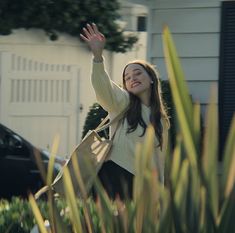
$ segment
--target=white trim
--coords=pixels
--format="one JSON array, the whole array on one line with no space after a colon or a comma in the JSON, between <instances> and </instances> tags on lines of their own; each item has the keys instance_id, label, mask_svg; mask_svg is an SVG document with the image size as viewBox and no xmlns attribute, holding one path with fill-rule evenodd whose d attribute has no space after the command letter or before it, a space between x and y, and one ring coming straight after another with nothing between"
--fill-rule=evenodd
<instances>
[{"instance_id":1,"label":"white trim","mask_svg":"<svg viewBox=\"0 0 235 233\"><path fill-rule=\"evenodd\" d=\"M216 8L220 7L221 4L220 1L194 1L196 0L190 1L176 1L170 0L172 1L152 1L149 7L152 9L156 10L157 9L177 9L194 8Z\"/></svg>"},{"instance_id":2,"label":"white trim","mask_svg":"<svg viewBox=\"0 0 235 233\"><path fill-rule=\"evenodd\" d=\"M152 1L150 0L128 0L128 2L135 4L146 5L144 6L150 5L148 4Z\"/></svg>"},{"instance_id":3,"label":"white trim","mask_svg":"<svg viewBox=\"0 0 235 233\"><path fill-rule=\"evenodd\" d=\"M188 8L188 7L192 8L197 7L195 8L208 7L220 7L222 0L186 0L188 1L184 0L128 0L128 2L148 6L152 9L167 8Z\"/></svg>"}]
</instances>

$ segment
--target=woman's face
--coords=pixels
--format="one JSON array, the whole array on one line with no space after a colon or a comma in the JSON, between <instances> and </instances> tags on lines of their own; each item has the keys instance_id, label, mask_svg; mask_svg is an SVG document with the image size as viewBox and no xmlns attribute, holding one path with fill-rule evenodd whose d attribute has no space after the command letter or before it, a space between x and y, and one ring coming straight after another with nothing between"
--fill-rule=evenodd
<instances>
[{"instance_id":1,"label":"woman's face","mask_svg":"<svg viewBox=\"0 0 235 233\"><path fill-rule=\"evenodd\" d=\"M151 85L152 82L150 77L146 71L141 65L137 64L129 64L126 68L124 74L124 80L127 91L128 91L133 94L140 97L140 96L145 95L145 94L150 95Z\"/></svg>"}]
</instances>

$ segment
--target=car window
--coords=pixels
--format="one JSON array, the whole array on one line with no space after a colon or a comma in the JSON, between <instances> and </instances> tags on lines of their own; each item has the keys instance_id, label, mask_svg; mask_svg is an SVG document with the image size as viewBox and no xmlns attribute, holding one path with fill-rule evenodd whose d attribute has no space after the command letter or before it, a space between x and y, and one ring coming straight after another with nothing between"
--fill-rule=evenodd
<instances>
[{"instance_id":1,"label":"car window","mask_svg":"<svg viewBox=\"0 0 235 233\"><path fill-rule=\"evenodd\" d=\"M25 158L30 156L30 152L22 138L15 134L14 132L10 131L5 127L1 125L0 126L0 142L1 156L14 156L25 157Z\"/></svg>"},{"instance_id":2,"label":"car window","mask_svg":"<svg viewBox=\"0 0 235 233\"><path fill-rule=\"evenodd\" d=\"M22 141L18 136L13 134L13 135L10 136L8 140L8 144L10 147L17 148L22 148L23 143L22 142Z\"/></svg>"},{"instance_id":3,"label":"car window","mask_svg":"<svg viewBox=\"0 0 235 233\"><path fill-rule=\"evenodd\" d=\"M1 147L5 147L6 146L5 137L6 134L2 128L1 126L0 131L0 145Z\"/></svg>"},{"instance_id":4,"label":"car window","mask_svg":"<svg viewBox=\"0 0 235 233\"><path fill-rule=\"evenodd\" d=\"M4 143L1 137L0 139L0 147L3 147Z\"/></svg>"}]
</instances>

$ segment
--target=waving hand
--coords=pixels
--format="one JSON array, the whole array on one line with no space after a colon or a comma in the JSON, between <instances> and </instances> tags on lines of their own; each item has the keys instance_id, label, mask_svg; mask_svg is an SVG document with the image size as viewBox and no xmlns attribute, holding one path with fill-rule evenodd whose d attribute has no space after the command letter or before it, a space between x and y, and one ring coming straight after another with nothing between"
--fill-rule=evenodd
<instances>
[{"instance_id":1,"label":"waving hand","mask_svg":"<svg viewBox=\"0 0 235 233\"><path fill-rule=\"evenodd\" d=\"M96 25L93 23L92 25L88 24L87 25L87 26L83 28L83 33L80 34L81 38L87 43L91 50L94 56L94 60L98 62L98 61L102 61L102 55L105 44L105 38L103 34L99 32L99 31Z\"/></svg>"}]
</instances>

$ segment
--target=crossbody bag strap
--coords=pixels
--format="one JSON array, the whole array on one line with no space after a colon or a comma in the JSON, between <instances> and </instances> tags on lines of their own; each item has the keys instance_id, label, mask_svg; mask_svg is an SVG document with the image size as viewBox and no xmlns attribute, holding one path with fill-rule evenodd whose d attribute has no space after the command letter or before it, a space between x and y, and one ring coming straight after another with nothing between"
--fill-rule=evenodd
<instances>
[{"instance_id":1,"label":"crossbody bag strap","mask_svg":"<svg viewBox=\"0 0 235 233\"><path fill-rule=\"evenodd\" d=\"M106 124L104 124L108 121L109 117L110 116L106 116L104 120L99 124L95 130L97 133L104 130L114 123L115 122L116 122L123 118L124 115L127 110L128 109L125 109L121 112L111 120Z\"/></svg>"},{"instance_id":2,"label":"crossbody bag strap","mask_svg":"<svg viewBox=\"0 0 235 233\"><path fill-rule=\"evenodd\" d=\"M104 124L105 126L105 124L109 119L109 115L107 115L96 128L95 131L96 129L96 131L100 129L98 128L101 128Z\"/></svg>"}]
</instances>

